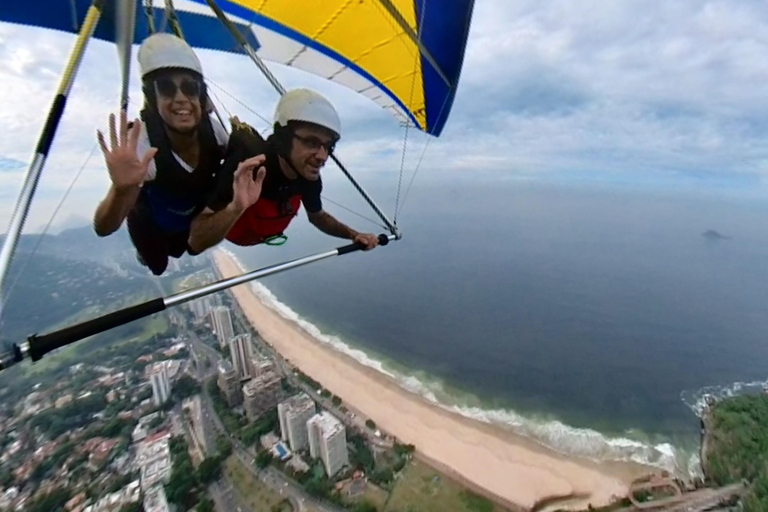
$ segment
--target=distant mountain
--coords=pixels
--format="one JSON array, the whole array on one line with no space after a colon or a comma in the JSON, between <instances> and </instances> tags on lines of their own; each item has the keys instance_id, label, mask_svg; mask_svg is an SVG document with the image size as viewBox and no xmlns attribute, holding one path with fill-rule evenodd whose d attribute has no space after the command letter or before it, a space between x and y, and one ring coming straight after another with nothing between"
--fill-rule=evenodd
<instances>
[{"instance_id":1,"label":"distant mountain","mask_svg":"<svg viewBox=\"0 0 768 512\"><path fill-rule=\"evenodd\" d=\"M701 235L705 237L705 238L714 240L729 239L730 239L730 237L725 236L714 230L709 229Z\"/></svg>"},{"instance_id":2,"label":"distant mountain","mask_svg":"<svg viewBox=\"0 0 768 512\"><path fill-rule=\"evenodd\" d=\"M91 220L84 216L75 214L68 215L68 217L52 226L51 230L55 232L60 232L66 230L88 226L92 226L92 220Z\"/></svg>"},{"instance_id":3,"label":"distant mountain","mask_svg":"<svg viewBox=\"0 0 768 512\"><path fill-rule=\"evenodd\" d=\"M26 234L21 236L17 249L17 253L29 253L53 255L59 258L74 259L90 261L106 261L118 256L135 259L135 251L131 244L129 236L124 228L107 237L98 237L90 226L82 226L70 229L66 229L57 235L49 234L44 235L36 234ZM6 235L1 235L0 244L4 241Z\"/></svg>"}]
</instances>

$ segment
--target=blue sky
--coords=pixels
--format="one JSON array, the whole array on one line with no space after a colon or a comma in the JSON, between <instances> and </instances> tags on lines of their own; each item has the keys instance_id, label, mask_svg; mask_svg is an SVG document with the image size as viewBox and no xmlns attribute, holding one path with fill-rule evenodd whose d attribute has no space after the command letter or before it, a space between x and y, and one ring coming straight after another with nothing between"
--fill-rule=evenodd
<instances>
[{"instance_id":1,"label":"blue sky","mask_svg":"<svg viewBox=\"0 0 768 512\"><path fill-rule=\"evenodd\" d=\"M533 179L675 183L735 188L763 193L768 169L768 4L754 0L616 0L540 1L529 0L478 0L454 109L441 138L431 141L416 183L464 175L477 170ZM74 39L72 35L0 23L0 118L5 132L0 142L0 232L4 230ZM116 47L99 41L91 41L41 181L27 227L33 230L46 223L68 185L94 148L96 128L105 128L108 114L116 109L120 86ZM289 87L310 86L328 95L340 110L346 132L338 153L364 184L370 172L398 172L404 132L395 119L372 103L349 90L300 71L272 65L273 72ZM268 125L221 92L217 85L269 119L278 96L245 57L201 51L200 56L213 90L227 109L263 130ZM88 219L109 184L99 151L95 152L53 224L77 218ZM405 170L412 171L427 137L411 132ZM140 96L134 60L131 114L137 116ZM328 183L341 178L326 170Z\"/></svg>"}]
</instances>

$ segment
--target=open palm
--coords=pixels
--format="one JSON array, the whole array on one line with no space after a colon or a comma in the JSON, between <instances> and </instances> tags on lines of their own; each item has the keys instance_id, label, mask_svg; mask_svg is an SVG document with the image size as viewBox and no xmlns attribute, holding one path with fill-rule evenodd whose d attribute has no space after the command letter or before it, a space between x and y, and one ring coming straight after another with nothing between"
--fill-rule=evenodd
<instances>
[{"instance_id":1,"label":"open palm","mask_svg":"<svg viewBox=\"0 0 768 512\"><path fill-rule=\"evenodd\" d=\"M120 123L119 140L115 126L115 115L111 113L109 118L110 126L110 135L111 149L107 146L102 131L97 132L98 140L106 161L111 181L117 189L122 189L140 185L144 181L147 171L150 162L157 152L157 148L150 148L140 160L137 154L137 145L142 126L140 120L136 119L130 129L128 127L126 110L121 110L120 117Z\"/></svg>"}]
</instances>

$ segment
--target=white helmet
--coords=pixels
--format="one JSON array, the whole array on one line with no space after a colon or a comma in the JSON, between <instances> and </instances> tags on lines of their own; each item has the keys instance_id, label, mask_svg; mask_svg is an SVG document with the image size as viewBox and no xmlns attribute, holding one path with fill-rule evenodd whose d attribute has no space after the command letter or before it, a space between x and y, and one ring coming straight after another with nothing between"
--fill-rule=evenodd
<instances>
[{"instance_id":1,"label":"white helmet","mask_svg":"<svg viewBox=\"0 0 768 512\"><path fill-rule=\"evenodd\" d=\"M138 59L142 79L149 73L156 70L166 68L180 68L190 70L203 75L201 63L192 48L183 39L168 33L155 33L144 40L138 52Z\"/></svg>"},{"instance_id":2,"label":"white helmet","mask_svg":"<svg viewBox=\"0 0 768 512\"><path fill-rule=\"evenodd\" d=\"M314 91L307 89L295 89L285 93L281 98L276 108L275 115L275 122L280 126L286 126L289 121L300 121L312 123L326 128L332 131L340 138L341 132L341 125L339 115L333 106L325 97Z\"/></svg>"}]
</instances>

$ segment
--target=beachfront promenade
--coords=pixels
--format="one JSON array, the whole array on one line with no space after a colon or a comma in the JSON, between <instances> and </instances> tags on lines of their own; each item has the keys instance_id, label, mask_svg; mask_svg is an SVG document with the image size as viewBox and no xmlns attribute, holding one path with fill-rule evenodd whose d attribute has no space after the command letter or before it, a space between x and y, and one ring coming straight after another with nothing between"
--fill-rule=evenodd
<instances>
[{"instance_id":1,"label":"beachfront promenade","mask_svg":"<svg viewBox=\"0 0 768 512\"><path fill-rule=\"evenodd\" d=\"M435 467L451 469L449 474L501 501L529 509L542 501L560 497L579 497L567 503L567 509L576 510L606 505L628 494L629 485L637 478L657 472L655 468L631 462L597 462L556 452L512 431L457 414L408 391L392 378L315 339L311 334L263 302L251 285L240 285L230 290L246 318L262 339L293 366L319 383L331 393L341 398L346 407L375 422L377 427L395 437L400 443L415 445L418 454L434 462ZM222 250L216 250L212 255L221 277L228 277L241 274L243 269L234 258Z\"/></svg>"}]
</instances>

